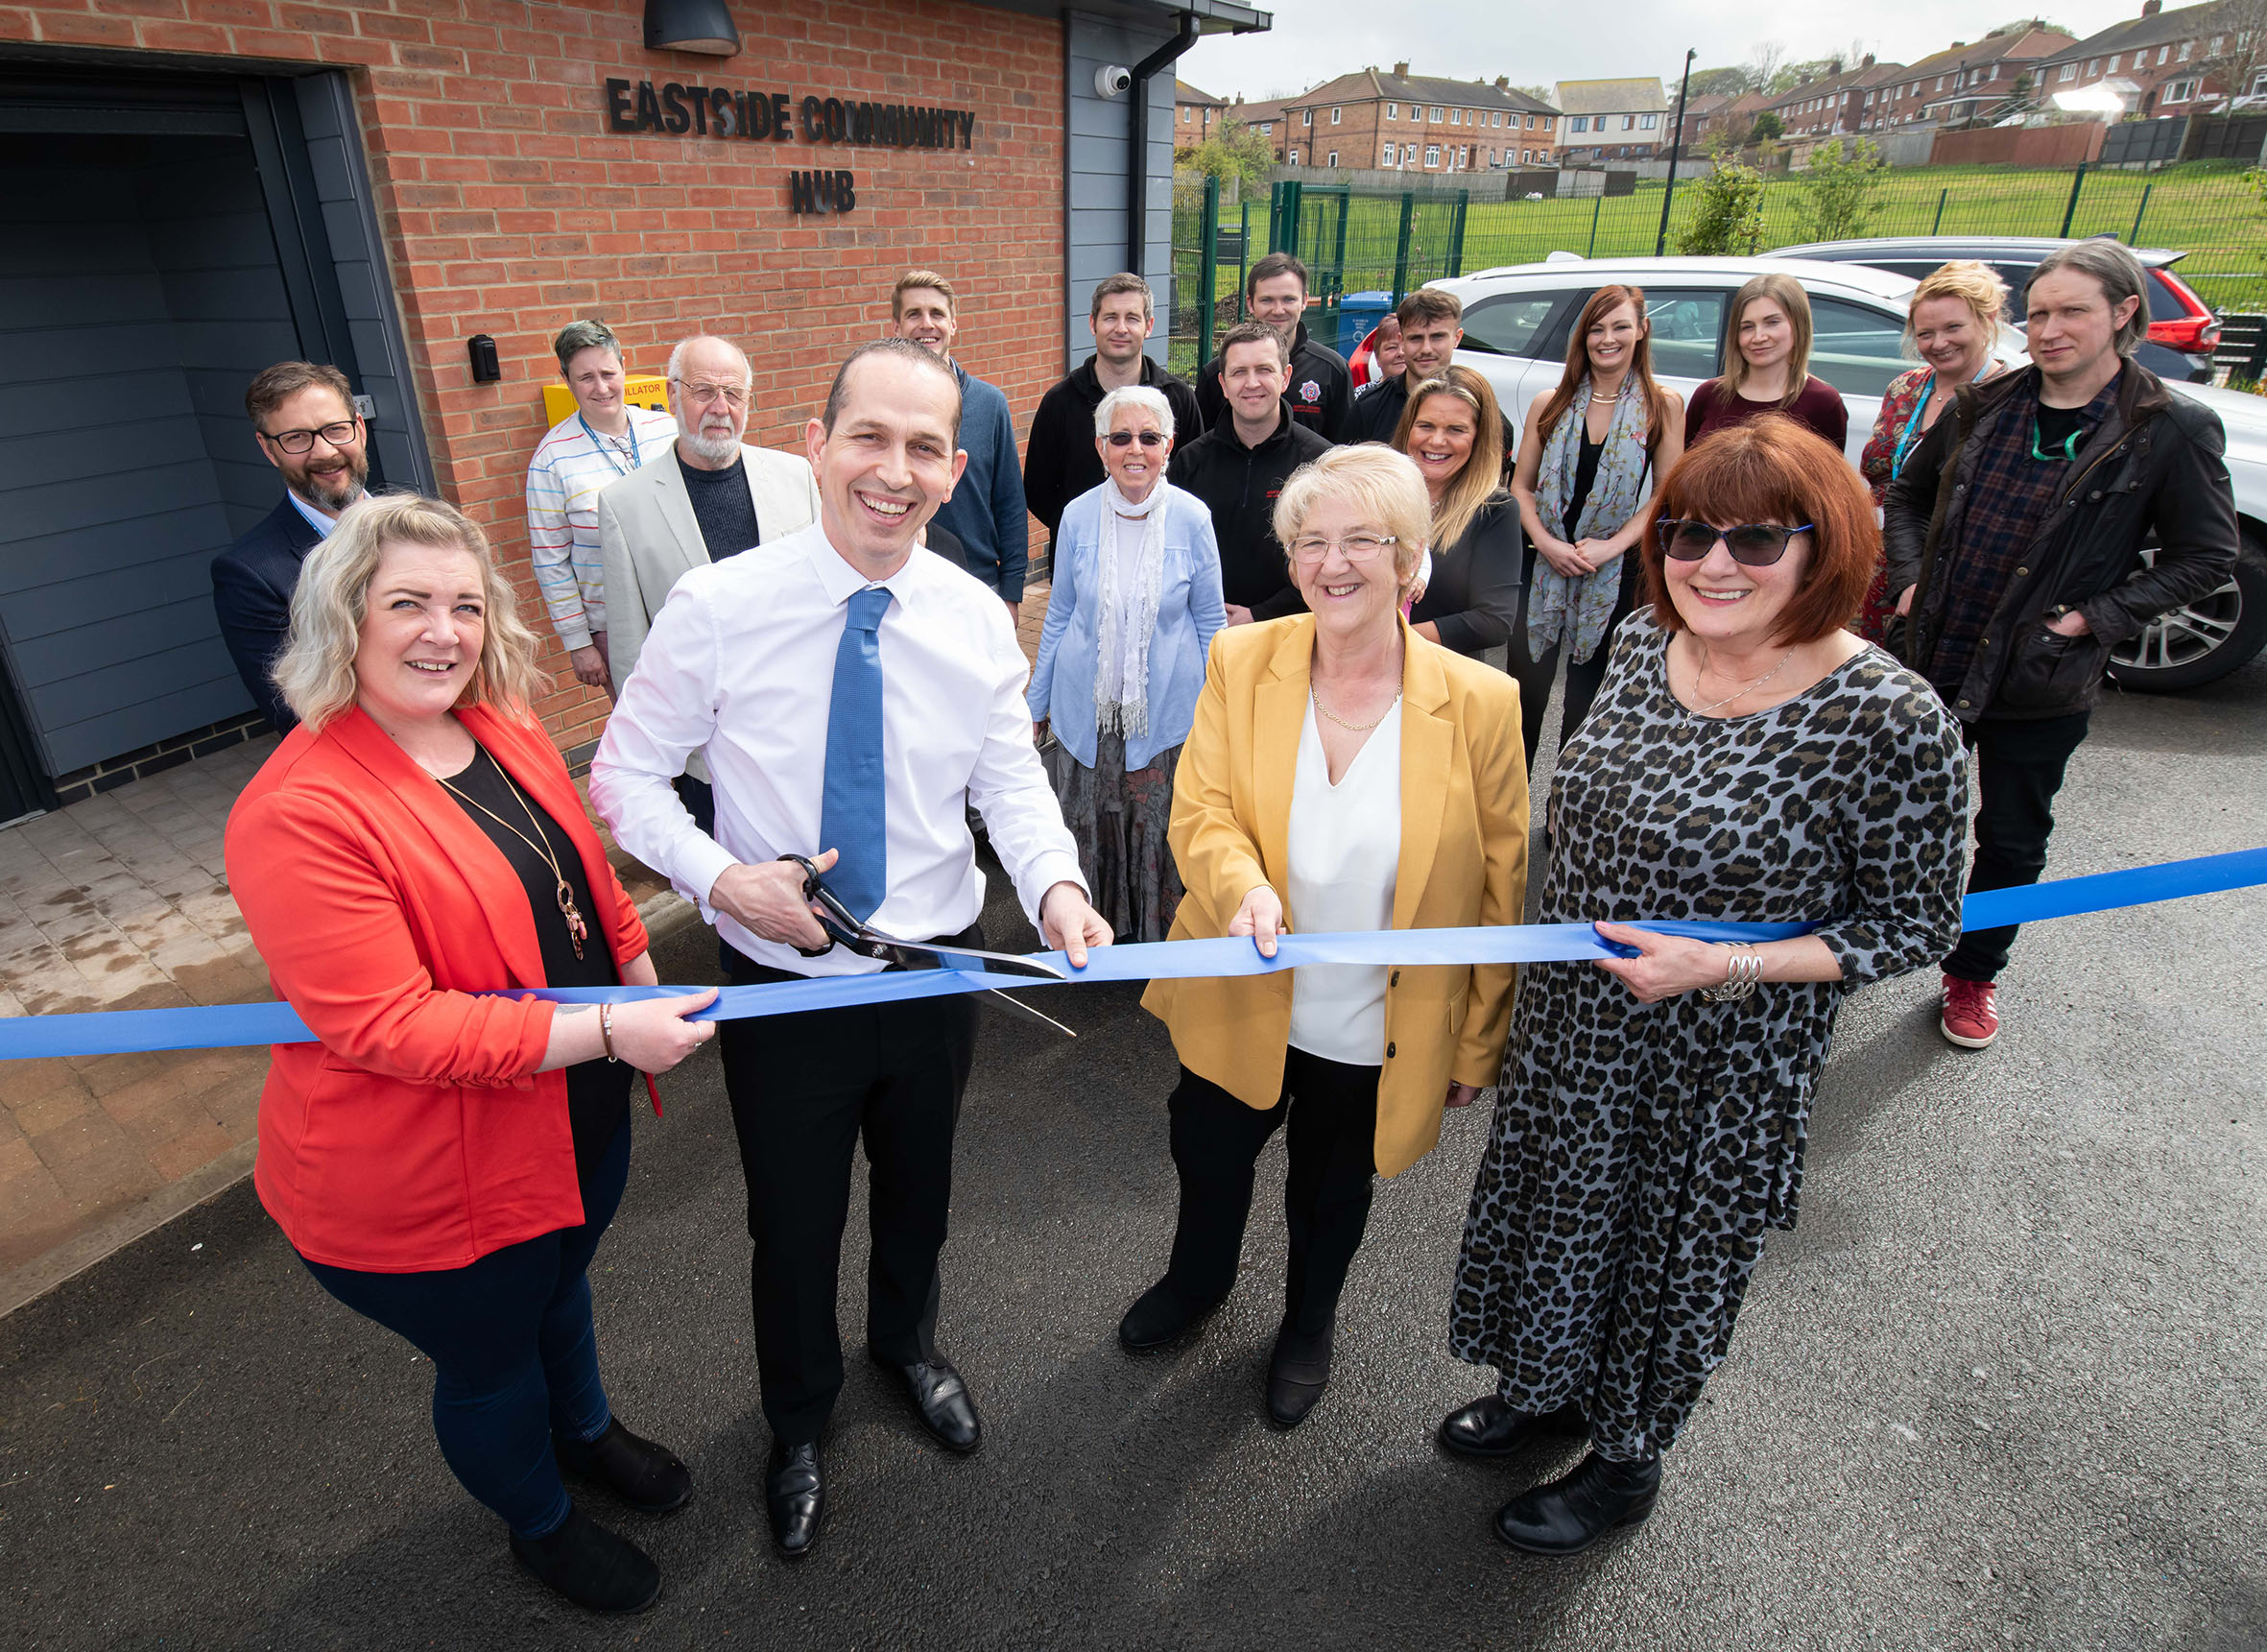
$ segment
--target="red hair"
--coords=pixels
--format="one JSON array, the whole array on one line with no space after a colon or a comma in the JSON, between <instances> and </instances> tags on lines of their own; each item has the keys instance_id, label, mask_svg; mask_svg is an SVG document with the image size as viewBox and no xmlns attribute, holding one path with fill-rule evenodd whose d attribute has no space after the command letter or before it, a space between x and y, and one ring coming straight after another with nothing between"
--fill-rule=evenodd
<instances>
[{"instance_id":1,"label":"red hair","mask_svg":"<svg viewBox=\"0 0 2267 1652\"><path fill-rule=\"evenodd\" d=\"M1716 432L1686 453L1665 476L1655 501L1659 518L1703 520L1721 526L1775 520L1787 525L1810 523L1810 550L1801 585L1781 616L1777 640L1790 647L1815 641L1849 624L1860 606L1881 550L1869 490L1841 449L1784 416L1771 413ZM1684 629L1665 582L1664 552L1658 526L1650 526L1640 542L1641 563L1655 619L1667 632Z\"/></svg>"}]
</instances>

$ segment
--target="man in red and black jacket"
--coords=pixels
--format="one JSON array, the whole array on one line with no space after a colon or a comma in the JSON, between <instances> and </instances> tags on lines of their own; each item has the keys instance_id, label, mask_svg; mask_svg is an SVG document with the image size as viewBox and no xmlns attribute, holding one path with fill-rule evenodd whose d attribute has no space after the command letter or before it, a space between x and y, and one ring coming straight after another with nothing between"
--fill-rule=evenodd
<instances>
[{"instance_id":1,"label":"man in red and black jacket","mask_svg":"<svg viewBox=\"0 0 2267 1652\"><path fill-rule=\"evenodd\" d=\"M2111 651L2162 613L2206 595L2230 578L2240 544L2219 418L2207 407L2173 393L2131 356L2148 330L2147 275L2129 251L2112 241L2088 240L2055 252L2038 266L2027 288L2029 368L1960 392L1954 415L1940 419L1887 491L1884 533L1889 580L1904 628L1899 655L1935 686L1977 751L1981 800L1969 892L2034 884L2044 869L2053 801L2097 700ZM1942 1031L1951 1042L1974 1049L1990 1044L2000 1026L1994 988L2016 931L2008 926L1967 933L1944 964Z\"/></svg>"}]
</instances>

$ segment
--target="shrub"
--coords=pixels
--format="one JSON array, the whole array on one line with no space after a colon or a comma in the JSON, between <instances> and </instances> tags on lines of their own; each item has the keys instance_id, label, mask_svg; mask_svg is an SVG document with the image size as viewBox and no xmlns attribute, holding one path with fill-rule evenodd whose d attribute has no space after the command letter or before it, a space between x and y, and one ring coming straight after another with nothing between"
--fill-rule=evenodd
<instances>
[{"instance_id":1,"label":"shrub","mask_svg":"<svg viewBox=\"0 0 2267 1652\"><path fill-rule=\"evenodd\" d=\"M1847 153L1839 137L1816 148L1810 155L1801 208L1804 241L1826 241L1861 238L1876 207L1872 196L1881 181L1883 160L1877 146L1860 137Z\"/></svg>"},{"instance_id":2,"label":"shrub","mask_svg":"<svg viewBox=\"0 0 2267 1652\"><path fill-rule=\"evenodd\" d=\"M1756 169L1734 162L1719 161L1710 172L1699 179L1694 185L1698 203L1678 239L1678 251L1687 255L1724 255L1754 252L1762 234L1762 206L1766 184Z\"/></svg>"}]
</instances>

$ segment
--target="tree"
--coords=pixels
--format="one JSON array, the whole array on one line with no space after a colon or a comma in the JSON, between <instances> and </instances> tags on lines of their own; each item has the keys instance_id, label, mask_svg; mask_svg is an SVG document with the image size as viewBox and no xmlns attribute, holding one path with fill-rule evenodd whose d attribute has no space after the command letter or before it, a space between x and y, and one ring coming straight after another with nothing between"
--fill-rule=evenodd
<instances>
[{"instance_id":1,"label":"tree","mask_svg":"<svg viewBox=\"0 0 2267 1652\"><path fill-rule=\"evenodd\" d=\"M1555 108L1555 87L1538 84L1515 86L1512 89L1522 93L1547 106Z\"/></svg>"},{"instance_id":2,"label":"tree","mask_svg":"<svg viewBox=\"0 0 2267 1652\"><path fill-rule=\"evenodd\" d=\"M1780 41L1765 40L1752 48L1745 69L1747 77L1746 90L1768 91L1776 81L1785 59L1785 47Z\"/></svg>"},{"instance_id":3,"label":"tree","mask_svg":"<svg viewBox=\"0 0 2267 1652\"><path fill-rule=\"evenodd\" d=\"M1775 110L1763 109L1756 114L1748 134L1748 141L1752 143L1763 143L1777 140L1784 135L1783 122Z\"/></svg>"},{"instance_id":4,"label":"tree","mask_svg":"<svg viewBox=\"0 0 2267 1652\"><path fill-rule=\"evenodd\" d=\"M1838 137L1812 150L1802 190L1803 240L1820 242L1862 237L1876 206L1872 198L1880 181L1884 164L1880 151L1872 141L1859 137L1846 152L1843 140Z\"/></svg>"},{"instance_id":5,"label":"tree","mask_svg":"<svg viewBox=\"0 0 2267 1652\"><path fill-rule=\"evenodd\" d=\"M1269 139L1242 121L1225 120L1214 132L1183 156L1178 164L1224 180L1237 180L1243 188L1254 190L1266 185L1277 160Z\"/></svg>"},{"instance_id":6,"label":"tree","mask_svg":"<svg viewBox=\"0 0 2267 1652\"><path fill-rule=\"evenodd\" d=\"M1720 160L1693 185L1697 205L1677 240L1681 254L1713 256L1753 253L1761 240L1765 182L1758 171L1741 164Z\"/></svg>"},{"instance_id":7,"label":"tree","mask_svg":"<svg viewBox=\"0 0 2267 1652\"><path fill-rule=\"evenodd\" d=\"M2267 70L2267 0L2224 0L2210 24L2207 36L2218 35L2222 40L2222 50L2206 60L2205 69L2219 81L2229 98L2248 96Z\"/></svg>"},{"instance_id":8,"label":"tree","mask_svg":"<svg viewBox=\"0 0 2267 1652\"><path fill-rule=\"evenodd\" d=\"M1749 71L1745 66L1695 69L1691 77L1690 89L1694 97L1713 95L1736 97L1751 89L1749 83Z\"/></svg>"}]
</instances>

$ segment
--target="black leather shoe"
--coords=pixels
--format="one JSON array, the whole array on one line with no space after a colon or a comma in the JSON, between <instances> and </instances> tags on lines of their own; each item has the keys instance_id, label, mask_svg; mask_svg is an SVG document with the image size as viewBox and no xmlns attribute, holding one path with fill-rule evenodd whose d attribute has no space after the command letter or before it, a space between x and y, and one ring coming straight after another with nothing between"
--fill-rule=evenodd
<instances>
[{"instance_id":1,"label":"black leather shoe","mask_svg":"<svg viewBox=\"0 0 2267 1652\"><path fill-rule=\"evenodd\" d=\"M814 1442L787 1448L775 1439L766 1470L766 1498L775 1544L783 1558L794 1560L810 1552L824 1509L824 1488L818 1445Z\"/></svg>"},{"instance_id":2,"label":"black leather shoe","mask_svg":"<svg viewBox=\"0 0 2267 1652\"><path fill-rule=\"evenodd\" d=\"M572 1509L560 1528L540 1539L526 1539L514 1533L510 1538L511 1550L522 1568L546 1586L573 1603L596 1612L624 1615L643 1612L656 1600L662 1585L658 1567L640 1547Z\"/></svg>"},{"instance_id":3,"label":"black leather shoe","mask_svg":"<svg viewBox=\"0 0 2267 1652\"><path fill-rule=\"evenodd\" d=\"M1659 1458L1639 1465L1611 1462L1592 1451L1568 1474L1516 1497L1497 1512L1495 1532L1509 1545L1532 1553L1556 1556L1578 1554L1613 1530L1641 1523L1653 1510L1658 1497L1660 1476Z\"/></svg>"},{"instance_id":4,"label":"black leather shoe","mask_svg":"<svg viewBox=\"0 0 2267 1652\"><path fill-rule=\"evenodd\" d=\"M1279 1332L1272 1354L1267 1386L1267 1406L1271 1419L1280 1427L1291 1428L1302 1422L1322 1397L1330 1374L1334 1326L1314 1336L1298 1336L1285 1326Z\"/></svg>"},{"instance_id":5,"label":"black leather shoe","mask_svg":"<svg viewBox=\"0 0 2267 1652\"><path fill-rule=\"evenodd\" d=\"M1587 1433L1587 1420L1579 1405L1570 1403L1541 1417L1516 1411L1499 1397L1492 1394L1448 1414L1439 1425L1437 1436L1441 1446L1458 1455L1492 1461L1517 1453L1538 1439L1551 1436L1577 1437Z\"/></svg>"},{"instance_id":6,"label":"black leather shoe","mask_svg":"<svg viewBox=\"0 0 2267 1652\"><path fill-rule=\"evenodd\" d=\"M554 1450L563 1473L605 1488L632 1509L644 1514L666 1514L685 1504L692 1493L692 1478L686 1466L667 1448L633 1434L616 1419L596 1441L585 1443L554 1434Z\"/></svg>"},{"instance_id":7,"label":"black leather shoe","mask_svg":"<svg viewBox=\"0 0 2267 1652\"><path fill-rule=\"evenodd\" d=\"M873 1353L874 1362L895 1377L927 1432L949 1449L963 1455L974 1453L982 1444L981 1423L961 1373L940 1353L923 1362L899 1364Z\"/></svg>"},{"instance_id":8,"label":"black leather shoe","mask_svg":"<svg viewBox=\"0 0 2267 1652\"><path fill-rule=\"evenodd\" d=\"M1224 1297L1194 1307L1183 1301L1168 1281L1161 1281L1139 1297L1122 1318L1118 1333L1122 1345L1130 1352L1142 1353L1164 1347L1189 1332L1222 1305Z\"/></svg>"}]
</instances>

